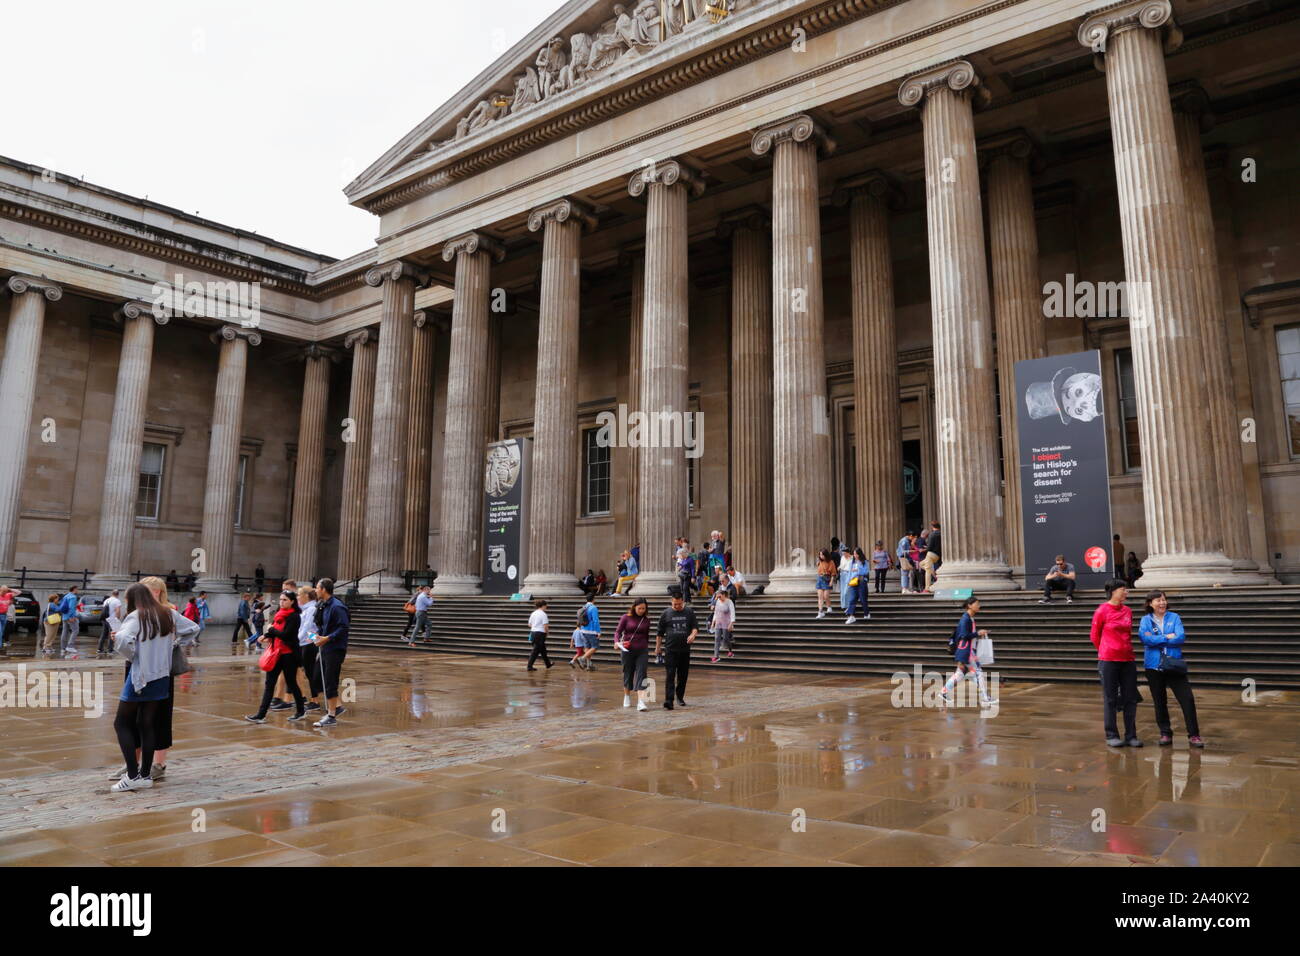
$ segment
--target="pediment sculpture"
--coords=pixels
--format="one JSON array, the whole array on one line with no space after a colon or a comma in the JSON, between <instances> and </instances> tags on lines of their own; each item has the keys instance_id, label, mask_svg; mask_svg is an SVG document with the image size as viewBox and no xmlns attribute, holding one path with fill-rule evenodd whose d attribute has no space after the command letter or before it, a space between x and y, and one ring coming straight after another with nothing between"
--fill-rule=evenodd
<instances>
[{"instance_id":1,"label":"pediment sculpture","mask_svg":"<svg viewBox=\"0 0 1300 956\"><path fill-rule=\"evenodd\" d=\"M629 8L621 4L613 4L613 17L607 20L593 33L574 32L567 41L561 36L554 37L539 50L533 63L513 78L513 92L494 91L458 122L454 139L430 144L429 150L440 149L508 116L517 114L566 92L620 63L644 55L663 43L689 31L719 23L731 15L752 6L761 0L637 0Z\"/></svg>"}]
</instances>

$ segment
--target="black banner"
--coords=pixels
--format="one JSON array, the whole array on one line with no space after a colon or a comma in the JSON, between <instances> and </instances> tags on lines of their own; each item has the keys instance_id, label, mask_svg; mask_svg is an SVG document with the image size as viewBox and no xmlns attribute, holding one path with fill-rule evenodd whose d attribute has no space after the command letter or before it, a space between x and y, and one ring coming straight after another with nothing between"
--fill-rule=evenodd
<instances>
[{"instance_id":1,"label":"black banner","mask_svg":"<svg viewBox=\"0 0 1300 956\"><path fill-rule=\"evenodd\" d=\"M1114 576L1106 435L1099 351L1092 351L1016 362L1015 385L1018 407L1018 443L1026 583L1031 589L1039 586L1058 553L1074 566L1079 585L1096 587Z\"/></svg>"},{"instance_id":2,"label":"black banner","mask_svg":"<svg viewBox=\"0 0 1300 956\"><path fill-rule=\"evenodd\" d=\"M485 463L484 556L482 592L487 594L507 595L517 593L527 572L528 520L532 438L521 438L492 443L487 446Z\"/></svg>"}]
</instances>

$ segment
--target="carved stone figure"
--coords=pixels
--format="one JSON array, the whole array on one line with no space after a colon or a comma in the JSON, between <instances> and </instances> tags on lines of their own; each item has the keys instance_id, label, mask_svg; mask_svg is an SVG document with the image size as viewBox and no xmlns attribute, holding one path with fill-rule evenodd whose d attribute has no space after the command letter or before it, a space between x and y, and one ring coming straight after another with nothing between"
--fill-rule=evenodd
<instances>
[{"instance_id":1,"label":"carved stone figure","mask_svg":"<svg viewBox=\"0 0 1300 956\"><path fill-rule=\"evenodd\" d=\"M538 75L535 69L530 66L525 68L525 72L516 78L515 94L510 111L514 113L518 113L540 101L541 94Z\"/></svg>"},{"instance_id":2,"label":"carved stone figure","mask_svg":"<svg viewBox=\"0 0 1300 956\"><path fill-rule=\"evenodd\" d=\"M661 22L657 0L639 0L630 13L620 11L616 21L616 32L628 48L638 53L646 52L660 42L660 34ZM616 7L616 12L622 8Z\"/></svg>"},{"instance_id":3,"label":"carved stone figure","mask_svg":"<svg viewBox=\"0 0 1300 956\"><path fill-rule=\"evenodd\" d=\"M602 71L617 62L626 51L627 47L618 30L616 20L606 22L598 33L592 37L586 70L587 74ZM622 5L616 5L614 9L620 17L626 15Z\"/></svg>"},{"instance_id":4,"label":"carved stone figure","mask_svg":"<svg viewBox=\"0 0 1300 956\"><path fill-rule=\"evenodd\" d=\"M562 72L563 88L568 89L575 87L585 79L591 52L591 39L587 34L579 32L574 34L570 39L570 51L569 64Z\"/></svg>"},{"instance_id":5,"label":"carved stone figure","mask_svg":"<svg viewBox=\"0 0 1300 956\"><path fill-rule=\"evenodd\" d=\"M541 98L544 100L565 89L564 77L567 60L564 50L564 41L562 37L556 36L540 50L535 61L539 77Z\"/></svg>"}]
</instances>

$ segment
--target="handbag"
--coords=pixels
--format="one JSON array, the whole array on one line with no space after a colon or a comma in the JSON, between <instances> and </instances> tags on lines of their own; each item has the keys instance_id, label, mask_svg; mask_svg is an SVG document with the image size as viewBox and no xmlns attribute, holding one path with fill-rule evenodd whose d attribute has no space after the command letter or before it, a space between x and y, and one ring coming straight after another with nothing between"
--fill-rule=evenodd
<instances>
[{"instance_id":1,"label":"handbag","mask_svg":"<svg viewBox=\"0 0 1300 956\"><path fill-rule=\"evenodd\" d=\"M58 613L51 613L46 618L46 624L57 625L62 623L62 616Z\"/></svg>"},{"instance_id":2,"label":"handbag","mask_svg":"<svg viewBox=\"0 0 1300 956\"><path fill-rule=\"evenodd\" d=\"M172 659L170 671L171 676L179 676L193 671L193 667L190 663L188 658L183 648L178 644L174 644L172 651Z\"/></svg>"},{"instance_id":3,"label":"handbag","mask_svg":"<svg viewBox=\"0 0 1300 956\"><path fill-rule=\"evenodd\" d=\"M1159 669L1165 673L1180 676L1186 676L1188 672L1188 666L1186 661L1180 657L1172 657L1168 655L1166 648L1161 647L1161 665Z\"/></svg>"},{"instance_id":4,"label":"handbag","mask_svg":"<svg viewBox=\"0 0 1300 956\"><path fill-rule=\"evenodd\" d=\"M284 652L283 645L277 640L272 640L271 644L264 650L259 659L259 669L268 673L274 670L278 663L278 661Z\"/></svg>"},{"instance_id":5,"label":"handbag","mask_svg":"<svg viewBox=\"0 0 1300 956\"><path fill-rule=\"evenodd\" d=\"M976 643L976 658L978 663L982 666L991 665L995 662L994 653L994 648L992 639L987 637L980 637Z\"/></svg>"},{"instance_id":6,"label":"handbag","mask_svg":"<svg viewBox=\"0 0 1300 956\"><path fill-rule=\"evenodd\" d=\"M857 587L860 582L860 578L857 576L852 576L848 583L850 587Z\"/></svg>"},{"instance_id":7,"label":"handbag","mask_svg":"<svg viewBox=\"0 0 1300 956\"><path fill-rule=\"evenodd\" d=\"M403 608L404 612L408 614L412 614L416 613L416 609L413 603L408 601L404 604Z\"/></svg>"}]
</instances>

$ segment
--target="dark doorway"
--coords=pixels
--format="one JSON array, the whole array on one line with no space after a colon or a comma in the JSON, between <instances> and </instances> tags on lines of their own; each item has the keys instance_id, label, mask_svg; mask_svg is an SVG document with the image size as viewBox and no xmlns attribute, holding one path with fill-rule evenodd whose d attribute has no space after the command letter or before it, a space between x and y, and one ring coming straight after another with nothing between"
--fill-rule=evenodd
<instances>
[{"instance_id":1,"label":"dark doorway","mask_svg":"<svg viewBox=\"0 0 1300 956\"><path fill-rule=\"evenodd\" d=\"M904 440L903 445L903 466L902 487L907 528L898 530L900 538L904 530L921 530L925 512L921 465L921 444L919 440Z\"/></svg>"}]
</instances>

